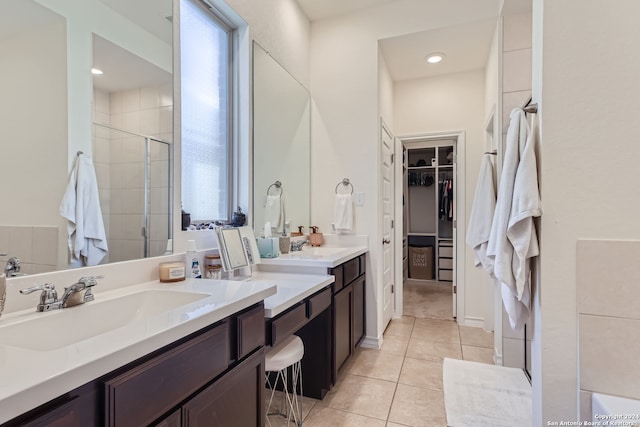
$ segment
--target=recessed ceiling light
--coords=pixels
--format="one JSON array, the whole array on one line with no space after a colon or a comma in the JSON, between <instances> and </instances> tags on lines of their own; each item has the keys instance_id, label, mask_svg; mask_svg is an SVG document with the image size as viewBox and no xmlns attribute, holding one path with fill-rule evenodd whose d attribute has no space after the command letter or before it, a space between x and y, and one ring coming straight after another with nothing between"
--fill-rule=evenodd
<instances>
[{"instance_id":1,"label":"recessed ceiling light","mask_svg":"<svg viewBox=\"0 0 640 427\"><path fill-rule=\"evenodd\" d=\"M440 62L444 59L445 55L442 53L431 53L433 54L429 54L426 58L427 62L432 63L430 64L435 64Z\"/></svg>"},{"instance_id":2,"label":"recessed ceiling light","mask_svg":"<svg viewBox=\"0 0 640 427\"><path fill-rule=\"evenodd\" d=\"M99 69L95 68L91 68L91 73L94 75L102 75L103 73L103 71Z\"/></svg>"}]
</instances>

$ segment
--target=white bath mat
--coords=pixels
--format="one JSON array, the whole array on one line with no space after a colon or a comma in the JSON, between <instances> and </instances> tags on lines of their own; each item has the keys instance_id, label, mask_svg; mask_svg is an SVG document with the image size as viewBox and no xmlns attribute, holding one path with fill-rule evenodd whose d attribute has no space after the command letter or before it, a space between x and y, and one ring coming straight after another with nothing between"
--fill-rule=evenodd
<instances>
[{"instance_id":1,"label":"white bath mat","mask_svg":"<svg viewBox=\"0 0 640 427\"><path fill-rule=\"evenodd\" d=\"M467 361L444 358L443 373L444 396L447 422L447 426L454 427L499 427L530 426L532 409L531 400L531 386L523 371L518 369Z\"/></svg>"}]
</instances>

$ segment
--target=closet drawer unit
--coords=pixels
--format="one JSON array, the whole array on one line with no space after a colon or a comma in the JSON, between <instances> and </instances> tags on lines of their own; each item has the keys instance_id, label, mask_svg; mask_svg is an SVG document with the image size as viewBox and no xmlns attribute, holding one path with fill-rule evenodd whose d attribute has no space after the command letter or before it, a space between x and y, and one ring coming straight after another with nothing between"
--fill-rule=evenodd
<instances>
[{"instance_id":1,"label":"closet drawer unit","mask_svg":"<svg viewBox=\"0 0 640 427\"><path fill-rule=\"evenodd\" d=\"M441 269L453 269L453 259L449 258L439 258L438 263L438 268Z\"/></svg>"},{"instance_id":2,"label":"closet drawer unit","mask_svg":"<svg viewBox=\"0 0 640 427\"><path fill-rule=\"evenodd\" d=\"M356 279L360 274L360 258L355 258L351 260L344 263L344 276L343 278L345 286Z\"/></svg>"},{"instance_id":3,"label":"closet drawer unit","mask_svg":"<svg viewBox=\"0 0 640 427\"><path fill-rule=\"evenodd\" d=\"M442 243L439 247L438 254L439 257L449 257L449 258L453 257L453 246L443 246Z\"/></svg>"},{"instance_id":4,"label":"closet drawer unit","mask_svg":"<svg viewBox=\"0 0 640 427\"><path fill-rule=\"evenodd\" d=\"M451 270L438 270L438 280L443 281L453 281L453 271Z\"/></svg>"}]
</instances>

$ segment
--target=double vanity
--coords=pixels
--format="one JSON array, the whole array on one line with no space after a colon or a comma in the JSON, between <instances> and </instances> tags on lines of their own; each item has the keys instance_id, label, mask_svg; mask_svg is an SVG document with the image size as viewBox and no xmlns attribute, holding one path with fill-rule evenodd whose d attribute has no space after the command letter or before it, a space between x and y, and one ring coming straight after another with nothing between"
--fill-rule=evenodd
<instances>
[{"instance_id":1,"label":"double vanity","mask_svg":"<svg viewBox=\"0 0 640 427\"><path fill-rule=\"evenodd\" d=\"M335 382L340 371L364 335L364 307L366 246L340 248L320 247L269 260L255 268L251 278L243 281L194 279L173 283L152 282L101 291L99 285L94 288L95 300L75 307L39 313L35 309L6 313L0 320L0 424L8 426L127 426L156 425L161 426L264 425L264 353L292 334L300 335L305 345L303 371L305 395L322 399Z\"/></svg>"}]
</instances>

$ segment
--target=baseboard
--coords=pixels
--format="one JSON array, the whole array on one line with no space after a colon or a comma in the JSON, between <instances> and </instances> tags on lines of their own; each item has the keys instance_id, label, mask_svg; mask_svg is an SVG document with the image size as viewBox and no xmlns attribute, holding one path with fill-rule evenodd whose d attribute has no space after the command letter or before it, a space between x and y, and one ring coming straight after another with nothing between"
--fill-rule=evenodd
<instances>
[{"instance_id":1,"label":"baseboard","mask_svg":"<svg viewBox=\"0 0 640 427\"><path fill-rule=\"evenodd\" d=\"M462 326L476 327L480 328L484 328L484 318L472 317L468 316L464 318L464 322Z\"/></svg>"},{"instance_id":2,"label":"baseboard","mask_svg":"<svg viewBox=\"0 0 640 427\"><path fill-rule=\"evenodd\" d=\"M494 352L493 359L495 365L503 366L503 357L501 353L498 353L497 349L494 348Z\"/></svg>"},{"instance_id":3,"label":"baseboard","mask_svg":"<svg viewBox=\"0 0 640 427\"><path fill-rule=\"evenodd\" d=\"M368 336L363 339L363 340L360 345L360 346L364 348L375 349L380 349L382 345L382 341L383 341L382 337L378 338L368 337Z\"/></svg>"}]
</instances>

